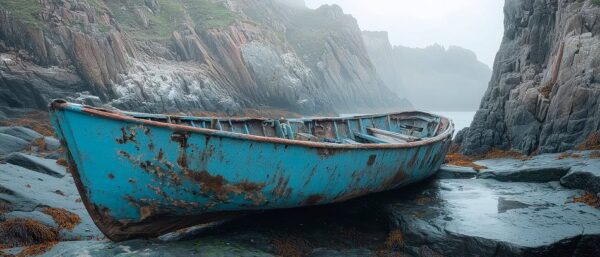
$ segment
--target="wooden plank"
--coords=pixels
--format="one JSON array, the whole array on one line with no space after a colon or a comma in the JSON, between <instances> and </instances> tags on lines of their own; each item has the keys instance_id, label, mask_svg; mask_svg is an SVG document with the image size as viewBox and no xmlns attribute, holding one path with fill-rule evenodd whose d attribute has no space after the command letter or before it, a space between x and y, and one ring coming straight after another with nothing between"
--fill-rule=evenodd
<instances>
[{"instance_id":1,"label":"wooden plank","mask_svg":"<svg viewBox=\"0 0 600 257\"><path fill-rule=\"evenodd\" d=\"M336 139L340 139L340 135L339 137L337 122L334 120L333 119L334 131Z\"/></svg>"},{"instance_id":2,"label":"wooden plank","mask_svg":"<svg viewBox=\"0 0 600 257\"><path fill-rule=\"evenodd\" d=\"M359 138L368 142L379 144L393 143L397 143L393 141L390 141L379 138L370 135L354 132L355 137Z\"/></svg>"},{"instance_id":3,"label":"wooden plank","mask_svg":"<svg viewBox=\"0 0 600 257\"><path fill-rule=\"evenodd\" d=\"M277 137L282 138L286 138L284 130L280 121L278 120L274 120L273 124L276 134Z\"/></svg>"},{"instance_id":4,"label":"wooden plank","mask_svg":"<svg viewBox=\"0 0 600 257\"><path fill-rule=\"evenodd\" d=\"M407 142L412 142L421 140L420 139L420 138L412 136L402 134L384 130L373 128L369 128L368 131L374 135L379 135L388 137Z\"/></svg>"},{"instance_id":5,"label":"wooden plank","mask_svg":"<svg viewBox=\"0 0 600 257\"><path fill-rule=\"evenodd\" d=\"M234 129L233 123L232 123L231 119L229 120L228 121L230 127L230 131L232 132L235 132Z\"/></svg>"},{"instance_id":6,"label":"wooden plank","mask_svg":"<svg viewBox=\"0 0 600 257\"><path fill-rule=\"evenodd\" d=\"M247 122L244 122L244 128L245 134L250 134L249 128L248 127Z\"/></svg>"},{"instance_id":7,"label":"wooden plank","mask_svg":"<svg viewBox=\"0 0 600 257\"><path fill-rule=\"evenodd\" d=\"M296 133L296 137L298 140L302 140L315 142L319 142L319 141L318 137L315 136L310 134L302 133Z\"/></svg>"},{"instance_id":8,"label":"wooden plank","mask_svg":"<svg viewBox=\"0 0 600 257\"><path fill-rule=\"evenodd\" d=\"M392 137L380 134L373 134L374 137L384 140L397 143L407 143L408 141Z\"/></svg>"},{"instance_id":9,"label":"wooden plank","mask_svg":"<svg viewBox=\"0 0 600 257\"><path fill-rule=\"evenodd\" d=\"M217 129L221 131L223 130L219 119L212 119L211 121L210 128L213 129Z\"/></svg>"},{"instance_id":10,"label":"wooden plank","mask_svg":"<svg viewBox=\"0 0 600 257\"><path fill-rule=\"evenodd\" d=\"M294 133L292 128L288 121L287 123L281 123L281 126L284 133L285 138L294 140Z\"/></svg>"},{"instance_id":11,"label":"wooden plank","mask_svg":"<svg viewBox=\"0 0 600 257\"><path fill-rule=\"evenodd\" d=\"M345 144L360 144L360 143L348 138L344 138L343 140L342 138L342 142Z\"/></svg>"}]
</instances>

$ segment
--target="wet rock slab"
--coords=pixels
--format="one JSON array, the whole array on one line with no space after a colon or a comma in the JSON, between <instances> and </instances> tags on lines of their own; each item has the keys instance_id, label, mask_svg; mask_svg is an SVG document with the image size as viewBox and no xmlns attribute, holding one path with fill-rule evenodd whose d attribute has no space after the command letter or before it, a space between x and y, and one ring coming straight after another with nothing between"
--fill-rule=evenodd
<instances>
[{"instance_id":1,"label":"wet rock slab","mask_svg":"<svg viewBox=\"0 0 600 257\"><path fill-rule=\"evenodd\" d=\"M477 179L466 180L462 179L444 179L430 182L425 190L417 191L413 201L401 201L387 206L392 224L403 231L409 249L417 255L424 245L445 256L600 256L600 210L580 203L572 203L572 197L582 195L582 191L565 189L558 182L540 183L500 182L495 180Z\"/></svg>"},{"instance_id":2,"label":"wet rock slab","mask_svg":"<svg viewBox=\"0 0 600 257\"><path fill-rule=\"evenodd\" d=\"M61 178L66 175L66 171L65 167L61 166L56 163L56 160L43 158L22 153L12 153L4 158L5 162L19 166L30 170L49 175L54 177Z\"/></svg>"},{"instance_id":3,"label":"wet rock slab","mask_svg":"<svg viewBox=\"0 0 600 257\"><path fill-rule=\"evenodd\" d=\"M63 240L74 240L104 238L102 234L94 224L81 201L78 193L70 174L60 178L12 164L7 163L5 164L0 164L0 201L4 203L8 208L7 212L3 214L3 219L18 218L23 218L36 220L51 227L58 227L51 217L43 212L44 208L61 208L78 215L81 219L81 223L77 224L72 230L61 230L60 235ZM64 166L61 173L66 174Z\"/></svg>"},{"instance_id":4,"label":"wet rock slab","mask_svg":"<svg viewBox=\"0 0 600 257\"><path fill-rule=\"evenodd\" d=\"M9 127L0 127L0 133L10 135L21 139L26 141L30 143L34 140L36 139L43 138L44 136L35 131L28 128L16 126L13 126Z\"/></svg>"},{"instance_id":5,"label":"wet rock slab","mask_svg":"<svg viewBox=\"0 0 600 257\"><path fill-rule=\"evenodd\" d=\"M0 133L0 156L23 150L24 149L29 146L28 142L20 138L10 135L2 133Z\"/></svg>"},{"instance_id":6,"label":"wet rock slab","mask_svg":"<svg viewBox=\"0 0 600 257\"><path fill-rule=\"evenodd\" d=\"M441 179L459 179L474 178L478 176L479 174L477 171L470 167L465 167L450 165L443 165L438 172L436 176L436 178Z\"/></svg>"},{"instance_id":7,"label":"wet rock slab","mask_svg":"<svg viewBox=\"0 0 600 257\"><path fill-rule=\"evenodd\" d=\"M476 164L489 168L482 171L478 176L480 178L489 178L502 181L523 182L538 182L561 181L561 184L567 188L580 189L595 193L600 193L600 152L596 151L572 151L567 153L555 154L544 154L535 156L528 160L508 159L498 159L477 161Z\"/></svg>"}]
</instances>

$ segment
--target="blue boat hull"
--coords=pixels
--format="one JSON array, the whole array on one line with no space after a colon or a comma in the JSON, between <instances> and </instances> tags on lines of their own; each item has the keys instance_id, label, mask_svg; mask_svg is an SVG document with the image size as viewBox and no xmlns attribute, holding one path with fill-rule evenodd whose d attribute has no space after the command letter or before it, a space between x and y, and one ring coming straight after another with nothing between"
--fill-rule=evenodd
<instances>
[{"instance_id":1,"label":"blue boat hull","mask_svg":"<svg viewBox=\"0 0 600 257\"><path fill-rule=\"evenodd\" d=\"M425 179L438 170L450 145L453 127L450 123L444 132L428 140L404 144L380 145L347 145L305 142L279 138L267 138L237 133L143 120L74 104L56 102L51 105L51 117L61 140L66 147L71 171L83 201L97 225L108 238L119 241L135 238L148 238L200 223L209 222L253 211L325 204L343 201L367 194L396 188Z\"/></svg>"}]
</instances>

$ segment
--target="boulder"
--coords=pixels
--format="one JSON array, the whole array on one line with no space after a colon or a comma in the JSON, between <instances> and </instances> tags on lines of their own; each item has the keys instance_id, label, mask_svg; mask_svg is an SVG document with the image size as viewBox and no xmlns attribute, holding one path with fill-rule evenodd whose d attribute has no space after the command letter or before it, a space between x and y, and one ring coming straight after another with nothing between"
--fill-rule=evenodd
<instances>
[{"instance_id":1,"label":"boulder","mask_svg":"<svg viewBox=\"0 0 600 257\"><path fill-rule=\"evenodd\" d=\"M36 139L43 138L44 136L35 131L28 128L22 127L13 126L11 127L0 127L0 133L7 134L24 140L30 143L34 140Z\"/></svg>"},{"instance_id":2,"label":"boulder","mask_svg":"<svg viewBox=\"0 0 600 257\"><path fill-rule=\"evenodd\" d=\"M594 161L585 166L574 167L569 173L560 180L562 185L569 188L582 189L591 192L596 193L600 193L600 160Z\"/></svg>"},{"instance_id":3,"label":"boulder","mask_svg":"<svg viewBox=\"0 0 600 257\"><path fill-rule=\"evenodd\" d=\"M51 159L46 159L21 153L13 153L5 157L5 162L20 166L27 169L49 175L54 177L61 178L65 176L66 172L65 167L58 165L55 160Z\"/></svg>"},{"instance_id":4,"label":"boulder","mask_svg":"<svg viewBox=\"0 0 600 257\"><path fill-rule=\"evenodd\" d=\"M17 152L23 150L29 146L28 142L20 138L11 135L0 133L0 156L8 154L13 152Z\"/></svg>"},{"instance_id":5,"label":"boulder","mask_svg":"<svg viewBox=\"0 0 600 257\"><path fill-rule=\"evenodd\" d=\"M46 146L46 150L50 151L54 151L58 150L61 146L61 144L59 140L53 137L47 137L49 136L43 138Z\"/></svg>"}]
</instances>

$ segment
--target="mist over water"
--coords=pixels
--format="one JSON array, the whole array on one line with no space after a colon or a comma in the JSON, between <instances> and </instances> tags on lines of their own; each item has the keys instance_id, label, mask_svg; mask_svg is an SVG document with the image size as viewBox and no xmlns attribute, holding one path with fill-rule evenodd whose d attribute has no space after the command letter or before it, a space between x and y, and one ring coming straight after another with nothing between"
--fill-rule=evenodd
<instances>
[{"instance_id":1,"label":"mist over water","mask_svg":"<svg viewBox=\"0 0 600 257\"><path fill-rule=\"evenodd\" d=\"M434 113L451 119L454 123L455 127L455 131L454 136L459 131L467 127L469 127L473 119L476 112L474 111L469 111L447 112L441 112L436 111L432 113Z\"/></svg>"}]
</instances>

